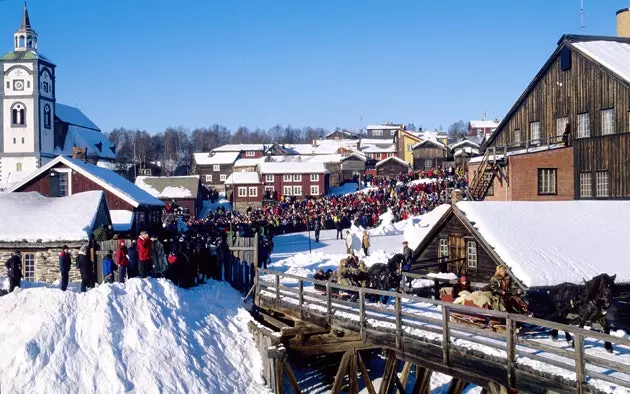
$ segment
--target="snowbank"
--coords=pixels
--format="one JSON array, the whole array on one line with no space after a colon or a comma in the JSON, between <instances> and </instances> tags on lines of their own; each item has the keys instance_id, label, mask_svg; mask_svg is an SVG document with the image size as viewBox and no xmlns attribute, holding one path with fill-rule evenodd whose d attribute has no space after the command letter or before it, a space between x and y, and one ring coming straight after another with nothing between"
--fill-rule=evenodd
<instances>
[{"instance_id":1,"label":"snowbank","mask_svg":"<svg viewBox=\"0 0 630 394\"><path fill-rule=\"evenodd\" d=\"M0 359L0 383L3 392L19 393L118 392L152 393L156 392L267 393L260 380L261 361L247 328L250 315L240 307L240 295L226 284L213 281L190 290L177 289L167 280L146 280L134 279L123 285L103 285L84 294L45 287L27 288L0 298L0 347L5 355Z\"/></svg>"}]
</instances>

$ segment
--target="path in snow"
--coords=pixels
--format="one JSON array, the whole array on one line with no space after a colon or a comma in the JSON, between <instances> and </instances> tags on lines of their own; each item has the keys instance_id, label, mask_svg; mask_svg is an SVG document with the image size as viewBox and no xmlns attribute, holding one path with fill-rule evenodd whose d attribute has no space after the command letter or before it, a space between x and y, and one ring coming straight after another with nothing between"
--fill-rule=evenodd
<instances>
[{"instance_id":1,"label":"path in snow","mask_svg":"<svg viewBox=\"0 0 630 394\"><path fill-rule=\"evenodd\" d=\"M252 318L243 308L240 294L224 283L212 281L192 289L184 290L163 279L147 280L133 279L124 284L102 285L83 294L72 291L63 292L51 286L31 284L17 292L0 298L0 346L4 355L0 360L0 386L3 392L19 393L118 392L152 393L158 392L217 393L264 393L269 391L260 382L261 361L246 325ZM7 286L4 278L0 282L1 287Z\"/></svg>"}]
</instances>

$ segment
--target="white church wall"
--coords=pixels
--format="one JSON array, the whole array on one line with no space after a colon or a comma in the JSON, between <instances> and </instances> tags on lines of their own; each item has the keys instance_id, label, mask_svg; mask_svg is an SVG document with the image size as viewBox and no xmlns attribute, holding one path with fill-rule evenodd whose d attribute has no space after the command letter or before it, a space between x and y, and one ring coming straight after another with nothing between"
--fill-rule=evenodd
<instances>
[{"instance_id":1,"label":"white church wall","mask_svg":"<svg viewBox=\"0 0 630 394\"><path fill-rule=\"evenodd\" d=\"M4 157L0 159L1 171L1 180L6 180L8 176L12 173L20 172L18 169L21 168L23 172L29 173L37 170L38 166L37 158L33 156L27 156L25 157Z\"/></svg>"},{"instance_id":2,"label":"white church wall","mask_svg":"<svg viewBox=\"0 0 630 394\"><path fill-rule=\"evenodd\" d=\"M4 133L4 152L7 153L34 152L34 136L35 130L34 113L34 100L31 98L27 99L5 98L4 103L3 129ZM11 108L15 103L20 103L24 105L26 109L25 118L25 126L15 127L11 126Z\"/></svg>"},{"instance_id":3,"label":"white church wall","mask_svg":"<svg viewBox=\"0 0 630 394\"><path fill-rule=\"evenodd\" d=\"M14 95L32 95L34 91L33 82L34 84L33 65L30 63L9 63L4 65L4 83L5 95L9 96Z\"/></svg>"}]
</instances>

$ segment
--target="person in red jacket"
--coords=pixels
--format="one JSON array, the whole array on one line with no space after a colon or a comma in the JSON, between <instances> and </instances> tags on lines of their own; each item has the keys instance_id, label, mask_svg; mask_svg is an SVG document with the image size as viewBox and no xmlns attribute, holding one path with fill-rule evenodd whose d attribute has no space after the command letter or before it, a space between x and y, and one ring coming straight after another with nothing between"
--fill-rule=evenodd
<instances>
[{"instance_id":1,"label":"person in red jacket","mask_svg":"<svg viewBox=\"0 0 630 394\"><path fill-rule=\"evenodd\" d=\"M139 236L137 242L138 255L139 265L139 273L141 278L145 278L149 276L152 266L152 242L149 235L146 231L142 231Z\"/></svg>"},{"instance_id":2,"label":"person in red jacket","mask_svg":"<svg viewBox=\"0 0 630 394\"><path fill-rule=\"evenodd\" d=\"M118 267L118 271L119 275L118 280L120 283L124 283L127 275L127 268L129 264L128 250L125 244L125 241L121 239L120 241L118 250L116 251L115 262Z\"/></svg>"}]
</instances>

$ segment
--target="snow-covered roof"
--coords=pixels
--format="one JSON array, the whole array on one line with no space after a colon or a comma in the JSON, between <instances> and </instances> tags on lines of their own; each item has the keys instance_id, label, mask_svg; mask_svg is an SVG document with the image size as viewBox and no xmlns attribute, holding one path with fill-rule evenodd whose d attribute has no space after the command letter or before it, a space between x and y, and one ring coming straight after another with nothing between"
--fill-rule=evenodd
<instances>
[{"instance_id":1,"label":"snow-covered roof","mask_svg":"<svg viewBox=\"0 0 630 394\"><path fill-rule=\"evenodd\" d=\"M324 164L320 162L315 162L308 161L304 162L293 162L289 165L284 163L272 162L265 162L260 164L260 170L262 174L316 174L329 173Z\"/></svg>"},{"instance_id":2,"label":"snow-covered roof","mask_svg":"<svg viewBox=\"0 0 630 394\"><path fill-rule=\"evenodd\" d=\"M424 145L429 144L433 144L441 148L442 148L446 149L446 145L434 139L426 139L414 145L413 144L412 149L415 149Z\"/></svg>"},{"instance_id":3,"label":"snow-covered roof","mask_svg":"<svg viewBox=\"0 0 630 394\"><path fill-rule=\"evenodd\" d=\"M195 163L199 165L208 165L233 164L238 158L241 152L218 152L210 156L210 153L194 153L193 155Z\"/></svg>"},{"instance_id":4,"label":"snow-covered roof","mask_svg":"<svg viewBox=\"0 0 630 394\"><path fill-rule=\"evenodd\" d=\"M55 116L60 120L65 123L66 123L84 128L99 131L100 133L100 128L95 124L78 108L58 103L55 103Z\"/></svg>"},{"instance_id":5,"label":"snow-covered roof","mask_svg":"<svg viewBox=\"0 0 630 394\"><path fill-rule=\"evenodd\" d=\"M97 157L107 159L116 159L115 146L109 140L106 135L96 130L85 128L81 126L69 125L63 147L56 147L52 153L56 155L62 155L71 156L73 147L87 148L87 155L90 157Z\"/></svg>"},{"instance_id":6,"label":"snow-covered roof","mask_svg":"<svg viewBox=\"0 0 630 394\"><path fill-rule=\"evenodd\" d=\"M30 175L32 171L18 171L14 172L9 172L7 176L0 184L0 192L6 191L10 190L13 186Z\"/></svg>"},{"instance_id":7,"label":"snow-covered roof","mask_svg":"<svg viewBox=\"0 0 630 394\"><path fill-rule=\"evenodd\" d=\"M572 43L573 46L598 63L630 83L630 44L623 42L604 40L596 40L594 41L585 41Z\"/></svg>"},{"instance_id":8,"label":"snow-covered roof","mask_svg":"<svg viewBox=\"0 0 630 394\"><path fill-rule=\"evenodd\" d=\"M356 158L365 162L366 161L367 161L366 155L362 152L356 151L352 151L351 153L341 158L342 163L344 161L352 158Z\"/></svg>"},{"instance_id":9,"label":"snow-covered roof","mask_svg":"<svg viewBox=\"0 0 630 394\"><path fill-rule=\"evenodd\" d=\"M193 175L191 176L166 176L162 177L144 176L139 176L136 178L135 185L158 199L178 199L195 198L198 196L200 181L200 175Z\"/></svg>"},{"instance_id":10,"label":"snow-covered roof","mask_svg":"<svg viewBox=\"0 0 630 394\"><path fill-rule=\"evenodd\" d=\"M360 144L361 147L369 145L376 145L383 146L381 145L387 146L393 144L393 138L381 139L374 139L365 138L361 139Z\"/></svg>"},{"instance_id":11,"label":"snow-covered roof","mask_svg":"<svg viewBox=\"0 0 630 394\"><path fill-rule=\"evenodd\" d=\"M164 203L138 187L123 177L111 170L87 163L83 161L62 156L59 156L52 160L11 187L10 192L14 191L26 184L31 180L36 178L58 164L61 163L74 170L122 199L130 204L134 207L141 205L158 206L164 206Z\"/></svg>"},{"instance_id":12,"label":"snow-covered roof","mask_svg":"<svg viewBox=\"0 0 630 394\"><path fill-rule=\"evenodd\" d=\"M366 146L362 148L362 152L365 153L393 153L397 152L396 146L393 144L387 147L381 147L374 145L366 145Z\"/></svg>"},{"instance_id":13,"label":"snow-covered roof","mask_svg":"<svg viewBox=\"0 0 630 394\"><path fill-rule=\"evenodd\" d=\"M231 152L252 151L265 151L265 144L227 144L216 148L211 151L216 152Z\"/></svg>"},{"instance_id":14,"label":"snow-covered roof","mask_svg":"<svg viewBox=\"0 0 630 394\"><path fill-rule=\"evenodd\" d=\"M98 210L105 193L101 191L89 191L65 197L49 198L43 196L36 192L14 193L0 194L0 236L0 242L56 242L87 241L91 235L97 216Z\"/></svg>"},{"instance_id":15,"label":"snow-covered roof","mask_svg":"<svg viewBox=\"0 0 630 394\"><path fill-rule=\"evenodd\" d=\"M467 145L478 148L480 147L480 145L473 141L467 140L462 140L460 141L449 145L450 150L451 149L455 149L461 146L465 146Z\"/></svg>"},{"instance_id":16,"label":"snow-covered roof","mask_svg":"<svg viewBox=\"0 0 630 394\"><path fill-rule=\"evenodd\" d=\"M409 167L409 163L395 156L391 156L378 162L375 166L378 167L384 164L388 161L392 160L397 162L408 167Z\"/></svg>"},{"instance_id":17,"label":"snow-covered roof","mask_svg":"<svg viewBox=\"0 0 630 394\"><path fill-rule=\"evenodd\" d=\"M617 282L630 282L630 265L620 262L620 257L627 254L626 239L630 231L630 201L490 202L483 202L460 202L456 205L513 273L525 286L551 286L566 282L580 283L602 273L617 274Z\"/></svg>"},{"instance_id":18,"label":"snow-covered roof","mask_svg":"<svg viewBox=\"0 0 630 394\"><path fill-rule=\"evenodd\" d=\"M397 130L403 128L399 125L378 125L370 124L366 126L366 130Z\"/></svg>"},{"instance_id":19,"label":"snow-covered roof","mask_svg":"<svg viewBox=\"0 0 630 394\"><path fill-rule=\"evenodd\" d=\"M235 161L233 166L234 168L245 167L252 167L257 165L262 162L266 158L242 158Z\"/></svg>"},{"instance_id":20,"label":"snow-covered roof","mask_svg":"<svg viewBox=\"0 0 630 394\"><path fill-rule=\"evenodd\" d=\"M258 172L234 172L226 179L225 184L239 185L252 184L260 184L260 178Z\"/></svg>"},{"instance_id":21,"label":"snow-covered roof","mask_svg":"<svg viewBox=\"0 0 630 394\"><path fill-rule=\"evenodd\" d=\"M134 214L132 211L124 210L110 210L110 215L111 217L113 230L116 232L123 232L130 231L133 225L134 221Z\"/></svg>"},{"instance_id":22,"label":"snow-covered roof","mask_svg":"<svg viewBox=\"0 0 630 394\"><path fill-rule=\"evenodd\" d=\"M479 149L468 146L463 147L454 149L453 154L455 156L459 156L463 154L475 155L479 155Z\"/></svg>"},{"instance_id":23,"label":"snow-covered roof","mask_svg":"<svg viewBox=\"0 0 630 394\"><path fill-rule=\"evenodd\" d=\"M470 126L472 129L481 128L496 128L499 124L500 123L493 120L471 120L470 122Z\"/></svg>"}]
</instances>

